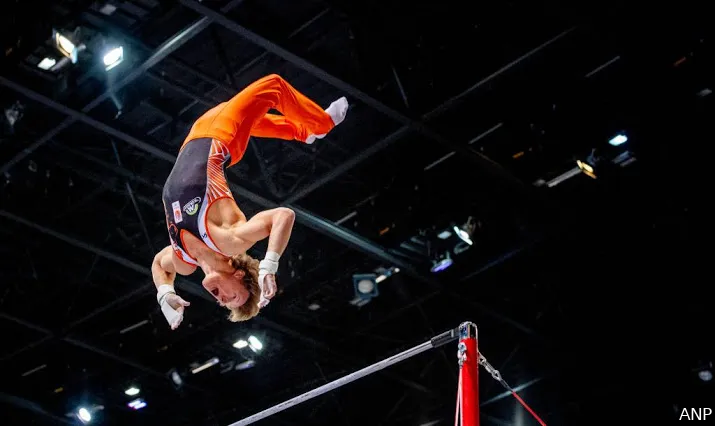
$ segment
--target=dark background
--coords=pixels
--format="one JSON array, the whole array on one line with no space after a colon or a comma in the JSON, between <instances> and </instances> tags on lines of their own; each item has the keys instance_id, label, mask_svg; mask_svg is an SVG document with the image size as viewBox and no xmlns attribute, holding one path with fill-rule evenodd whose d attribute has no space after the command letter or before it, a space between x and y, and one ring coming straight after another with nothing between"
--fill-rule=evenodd
<instances>
[{"instance_id":1,"label":"dark background","mask_svg":"<svg viewBox=\"0 0 715 426\"><path fill-rule=\"evenodd\" d=\"M4 425L75 424L78 407L96 407L94 424L225 425L422 342L467 320L479 325L481 351L548 425L676 422L682 408L712 407L713 385L698 378L698 371L712 368L709 189L713 74L712 32L705 11L679 3L641 6L602 2L580 7L555 2L443 3L316 1L64 1L47 3L34 1L10 2L3 14L0 104L3 110L22 110L19 121L4 121L0 143L0 283L0 404ZM243 161L227 172L237 202L247 215L282 204L297 211L297 224L277 278L282 293L253 321L235 325L201 288L199 273L176 284L191 306L180 329L171 333L157 306L148 270L154 253L168 243L159 193L180 144L194 119L255 79L276 72L324 107L343 94L352 104L346 121L311 147L288 141L253 140ZM453 420L457 378L456 345L447 345L267 419L260 424L421 425L448 424ZM526 426L538 424L481 369L481 424ZM454 265L440 274L430 273L431 264L458 242L435 236L471 216L480 223L469 251L453 255ZM36 67L43 57L61 58L51 42L52 29L78 32L87 47L77 62L49 72ZM352 275L395 266L402 271L379 284L380 295L359 308L348 303L355 297ZM593 153L597 159L595 180L581 173L552 187L544 185ZM108 72L100 63L106 47L124 45L125 61ZM234 349L231 343L252 333L265 344L260 353ZM133 412L123 390L137 385L148 407ZM221 364L194 375L189 370L216 356ZM614 148L606 142L619 131L629 135L628 143ZM623 168L612 160L625 152L634 160ZM232 367L250 358L255 367L240 371ZM185 377L180 388L171 382L171 370ZM265 243L248 252L262 258ZM117 8L109 16L101 11L108 2Z\"/></svg>"}]
</instances>

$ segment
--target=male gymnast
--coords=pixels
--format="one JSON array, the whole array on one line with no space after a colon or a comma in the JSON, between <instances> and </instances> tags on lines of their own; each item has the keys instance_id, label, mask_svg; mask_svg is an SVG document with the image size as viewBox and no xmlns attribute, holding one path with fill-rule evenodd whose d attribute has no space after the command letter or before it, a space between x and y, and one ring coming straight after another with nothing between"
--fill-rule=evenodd
<instances>
[{"instance_id":1,"label":"male gymnast","mask_svg":"<svg viewBox=\"0 0 715 426\"><path fill-rule=\"evenodd\" d=\"M174 166L164 185L162 197L171 244L155 255L151 268L159 305L172 330L176 329L182 321L184 310L190 304L176 293L174 286L175 274L190 275L200 267L205 276L201 284L220 304L231 311L229 319L234 322L252 319L277 292L275 276L279 260L289 241L294 221L294 211L282 207L260 212L248 220L233 198L223 168L235 165L243 157L250 137L266 137L310 143L322 138L345 119L349 103L343 96L324 110L277 75L268 75L251 84L231 99L209 110L195 122L181 148ZM259 262L245 254L255 243L268 237L268 248L264 259ZM279 110L283 115L268 114L271 109Z\"/></svg>"}]
</instances>

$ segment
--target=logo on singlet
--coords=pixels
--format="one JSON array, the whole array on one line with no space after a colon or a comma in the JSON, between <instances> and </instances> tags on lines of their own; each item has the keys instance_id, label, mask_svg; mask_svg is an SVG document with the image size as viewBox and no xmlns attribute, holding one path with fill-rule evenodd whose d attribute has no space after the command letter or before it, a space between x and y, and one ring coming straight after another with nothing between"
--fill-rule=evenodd
<instances>
[{"instance_id":1,"label":"logo on singlet","mask_svg":"<svg viewBox=\"0 0 715 426\"><path fill-rule=\"evenodd\" d=\"M183 206L183 211L187 214L191 216L197 213L199 209L199 206L201 202L201 198L200 197L196 197L190 201Z\"/></svg>"},{"instance_id":2,"label":"logo on singlet","mask_svg":"<svg viewBox=\"0 0 715 426\"><path fill-rule=\"evenodd\" d=\"M183 219L180 205L178 201L176 201L172 203L172 207L174 218L174 223L178 223L182 222Z\"/></svg>"}]
</instances>

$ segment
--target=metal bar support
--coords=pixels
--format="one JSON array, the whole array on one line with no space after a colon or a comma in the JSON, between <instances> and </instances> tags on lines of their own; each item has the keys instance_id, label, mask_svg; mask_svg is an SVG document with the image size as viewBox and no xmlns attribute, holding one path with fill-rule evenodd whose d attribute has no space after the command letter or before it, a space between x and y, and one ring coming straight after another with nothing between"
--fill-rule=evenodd
<instances>
[{"instance_id":1,"label":"metal bar support","mask_svg":"<svg viewBox=\"0 0 715 426\"><path fill-rule=\"evenodd\" d=\"M457 339L458 330L449 330L421 344L381 361L347 375L300 395L269 408L230 425L231 426L243 426L254 423L265 418L307 401L381 370L434 348L441 346L449 342Z\"/></svg>"}]
</instances>

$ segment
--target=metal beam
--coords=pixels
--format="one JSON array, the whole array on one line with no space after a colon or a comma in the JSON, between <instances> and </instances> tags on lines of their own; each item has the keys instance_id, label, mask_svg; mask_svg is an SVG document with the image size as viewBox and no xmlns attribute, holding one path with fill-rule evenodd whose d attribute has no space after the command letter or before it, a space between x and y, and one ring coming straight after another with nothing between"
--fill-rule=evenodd
<instances>
[{"instance_id":1,"label":"metal beam","mask_svg":"<svg viewBox=\"0 0 715 426\"><path fill-rule=\"evenodd\" d=\"M0 210L0 216L33 229L42 233L49 235L66 243L81 249L98 255L121 265L127 268L144 275L151 274L150 268L139 265L125 258L88 243L81 241L69 236L33 222L4 210Z\"/></svg>"},{"instance_id":2,"label":"metal beam","mask_svg":"<svg viewBox=\"0 0 715 426\"><path fill-rule=\"evenodd\" d=\"M314 214L296 205L288 204L287 206L295 211L297 221L305 226L380 260L398 266L415 279L421 281L441 290L443 287L441 283L433 278L427 277L412 265L389 253L386 249L363 237ZM17 91L25 96L42 103L60 112L73 115L102 131L107 132L113 136L162 159L174 163L176 156L114 128L91 118L80 112L73 110L4 77L0 76L0 84ZM232 192L265 208L274 208L279 206L278 202L266 198L249 190L234 184L229 184ZM523 331L529 330L529 334L537 334L529 328L504 315L483 306L484 312L494 318L511 325Z\"/></svg>"},{"instance_id":3,"label":"metal beam","mask_svg":"<svg viewBox=\"0 0 715 426\"><path fill-rule=\"evenodd\" d=\"M146 71L168 56L209 26L211 22L210 18L204 17L188 27L178 32L163 43L143 62L134 68L125 76L87 104L82 108L81 112L86 114L99 105L107 99L140 76ZM0 167L0 173L6 172L14 165L31 154L35 150L42 146L64 130L79 120L77 115L66 114L69 116L57 126L41 137L31 145L27 147Z\"/></svg>"},{"instance_id":4,"label":"metal beam","mask_svg":"<svg viewBox=\"0 0 715 426\"><path fill-rule=\"evenodd\" d=\"M51 413L44 408L40 404L15 395L8 394L0 391L0 402L28 411L32 412L46 418L50 419L58 424L76 425L76 423L67 418L61 417ZM30 424L26 419L22 424Z\"/></svg>"},{"instance_id":5,"label":"metal beam","mask_svg":"<svg viewBox=\"0 0 715 426\"><path fill-rule=\"evenodd\" d=\"M85 11L80 14L80 19L95 27L98 31L107 33L125 42L134 50L139 50L150 53L153 49L145 44L140 40L126 33L123 29L104 18L91 11ZM164 59L165 63L197 78L213 85L229 93L236 91L224 84L219 80L200 71L191 65L170 56Z\"/></svg>"},{"instance_id":6,"label":"metal beam","mask_svg":"<svg viewBox=\"0 0 715 426\"><path fill-rule=\"evenodd\" d=\"M129 181L125 179L125 187L129 198L133 206L149 249L152 253L156 251L147 227L142 213L140 207L134 194L134 191ZM111 143L118 167L123 168L123 166L119 152L115 142L112 139Z\"/></svg>"},{"instance_id":7,"label":"metal beam","mask_svg":"<svg viewBox=\"0 0 715 426\"><path fill-rule=\"evenodd\" d=\"M312 183L285 200L286 203L294 203L321 187L341 176L374 155L390 146L408 134L411 129L407 126L403 126L372 145L343 163L335 167ZM420 117L423 122L427 122L444 113L458 104L471 93L489 83L522 62L531 57L565 36L575 29L572 28L563 32L530 50L507 64L454 97L448 99ZM492 127L470 141L478 140L492 132L494 128Z\"/></svg>"},{"instance_id":8,"label":"metal beam","mask_svg":"<svg viewBox=\"0 0 715 426\"><path fill-rule=\"evenodd\" d=\"M296 206L291 206L295 209L297 220L302 224L381 260L392 263L403 268L407 272L420 276L413 266L407 264L402 260L391 255L383 248L364 238ZM0 75L0 84L14 90L27 97L65 114L74 116L101 131L107 132L111 135L133 146L168 162L175 162L176 156L139 139L89 117L85 114L71 109ZM266 198L249 190L231 183L231 190L236 194L265 208L273 208L278 206L278 202ZM11 215L8 211L3 213ZM19 220L25 220L18 217Z\"/></svg>"},{"instance_id":9,"label":"metal beam","mask_svg":"<svg viewBox=\"0 0 715 426\"><path fill-rule=\"evenodd\" d=\"M140 40L128 34L121 28L94 12L86 11L80 14L81 19L100 30L105 31L131 44L133 48L137 48L146 51L151 51L152 49ZM165 62L170 65L177 68L183 72L190 74L230 94L235 93L236 89L213 77L197 69L193 66L178 59L171 57L166 57ZM324 9L315 16L301 25L288 36L289 39L300 33L326 14L330 9ZM267 52L263 52L245 64L233 75L237 76L267 56ZM223 13L238 6L244 0L237 0L232 4L230 3L221 9Z\"/></svg>"},{"instance_id":10,"label":"metal beam","mask_svg":"<svg viewBox=\"0 0 715 426\"><path fill-rule=\"evenodd\" d=\"M0 210L0 217L4 217L59 239L77 248L85 250L151 277L151 272L148 267L144 267L130 260L87 243L30 221L8 212ZM265 318L257 317L256 321L283 334L296 339L328 354L334 355L339 359L346 360L353 364L359 363L356 359L350 362L351 357L345 354L339 353L327 344L286 326L278 324ZM108 357L128 365L132 365L133 361L118 357L103 350L70 337L63 337L63 340L69 343ZM204 291L200 290L200 286L184 278L178 278L177 283L186 284L181 288L188 293L206 300L216 307L215 300ZM54 335L52 331L19 318L0 312L0 318L4 318L38 332L47 335ZM422 384L387 373L385 377L390 377L404 385L423 392L432 393L429 389ZM95 311L81 320L71 324L72 327L76 326L108 308L105 306ZM129 294L140 294L153 288L150 284L134 290ZM69 327L61 332L66 333L70 331ZM126 300L125 296L120 300ZM113 305L118 302L114 300Z\"/></svg>"},{"instance_id":11,"label":"metal beam","mask_svg":"<svg viewBox=\"0 0 715 426\"><path fill-rule=\"evenodd\" d=\"M59 335L46 328L9 314L0 312L0 318L14 323L43 334L49 336L56 338L71 345L99 355L112 360L118 363L126 365L149 375L168 380L167 375L164 373L143 365L132 360L114 354L103 349L72 336L64 335ZM186 383L186 387L202 392L214 393L212 391Z\"/></svg>"},{"instance_id":12,"label":"metal beam","mask_svg":"<svg viewBox=\"0 0 715 426\"><path fill-rule=\"evenodd\" d=\"M400 123L409 129L415 131L432 140L450 148L477 164L486 173L497 178L509 186L524 191L528 186L497 163L465 145L453 142L427 127L421 122L413 119L324 70L303 58L285 49L273 42L251 31L228 18L221 13L207 7L194 0L180 0L181 4L211 19L218 24L239 35L256 45L261 47L337 88L356 99Z\"/></svg>"}]
</instances>

